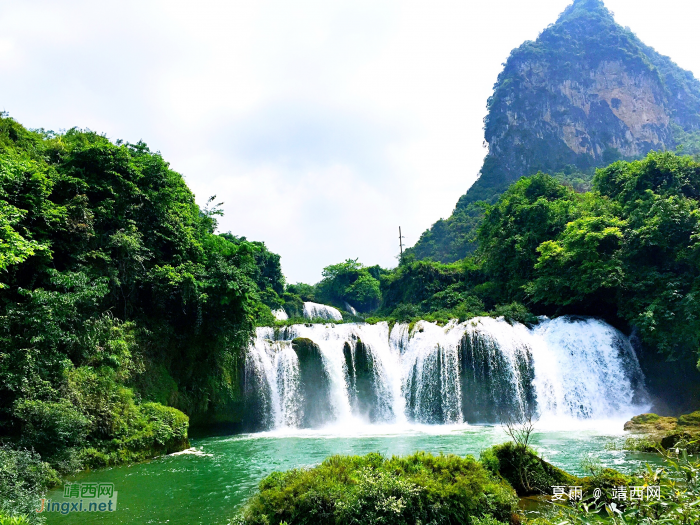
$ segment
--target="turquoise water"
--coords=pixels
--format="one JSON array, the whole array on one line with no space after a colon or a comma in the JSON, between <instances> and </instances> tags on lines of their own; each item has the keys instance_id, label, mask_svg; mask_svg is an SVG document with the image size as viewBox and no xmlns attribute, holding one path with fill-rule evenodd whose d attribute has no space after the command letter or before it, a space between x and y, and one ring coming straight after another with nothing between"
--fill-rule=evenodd
<instances>
[{"instance_id":1,"label":"turquoise water","mask_svg":"<svg viewBox=\"0 0 700 525\"><path fill-rule=\"evenodd\" d=\"M166 456L145 463L79 474L66 481L73 482L112 482L118 494L118 503L116 512L70 514L46 513L48 524L225 524L235 513L237 508L252 494L260 480L272 471L315 465L334 454L364 454L377 451L385 455L404 455L420 450L437 453L478 456L480 451L494 444L509 440L501 428L489 426L413 427L412 428L372 427L345 435L341 432L324 432L267 433L197 439L192 442L198 453ZM606 450L606 444L624 439L619 433L584 429L578 430L535 432L533 444L548 461L574 474L581 474L581 460L589 454L598 458L602 464L627 472L634 471L646 461L658 462L654 455ZM50 493L49 498L61 498L61 489Z\"/></svg>"}]
</instances>

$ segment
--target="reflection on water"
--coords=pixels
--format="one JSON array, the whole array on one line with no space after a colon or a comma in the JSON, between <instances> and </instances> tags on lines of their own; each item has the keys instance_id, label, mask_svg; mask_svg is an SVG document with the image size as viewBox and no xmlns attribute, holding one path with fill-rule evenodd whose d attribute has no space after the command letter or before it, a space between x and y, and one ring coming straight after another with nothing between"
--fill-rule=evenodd
<instances>
[{"instance_id":1,"label":"reflection on water","mask_svg":"<svg viewBox=\"0 0 700 525\"><path fill-rule=\"evenodd\" d=\"M259 481L272 471L316 465L330 455L378 452L388 456L409 454L419 450L437 453L478 456L481 450L508 439L500 427L456 425L452 426L372 426L350 429L337 428L313 431L285 431L193 440L193 445L205 455L184 454L160 458L146 463L81 474L70 479L79 482L112 482L119 493L118 511L112 513L60 515L48 514L48 524L211 524L225 524L256 487ZM560 430L542 430L534 435L534 445L546 459L572 473L581 474L580 462L587 454L594 454L604 465L628 472L633 471L646 461L656 460L652 455L605 450L606 442L624 439L617 430L622 429L622 421L617 421L605 426L598 422L598 429ZM63 492L60 488L48 497L60 497Z\"/></svg>"}]
</instances>

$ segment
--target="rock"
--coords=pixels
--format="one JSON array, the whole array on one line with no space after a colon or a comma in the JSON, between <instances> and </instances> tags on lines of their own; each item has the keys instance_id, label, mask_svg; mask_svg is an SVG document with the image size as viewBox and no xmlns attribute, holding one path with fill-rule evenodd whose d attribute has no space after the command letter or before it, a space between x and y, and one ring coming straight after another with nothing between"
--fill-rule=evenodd
<instances>
[{"instance_id":1,"label":"rock","mask_svg":"<svg viewBox=\"0 0 700 525\"><path fill-rule=\"evenodd\" d=\"M665 449L670 449L675 447L681 442L690 442L696 440L699 436L691 434L687 432L676 432L678 433L673 433L666 436L661 439L661 446Z\"/></svg>"},{"instance_id":2,"label":"rock","mask_svg":"<svg viewBox=\"0 0 700 525\"><path fill-rule=\"evenodd\" d=\"M332 419L333 413L330 395L330 378L323 362L323 357L317 345L308 338L297 338L292 341L292 347L296 353L299 360L300 388L303 410L302 427L307 428L318 427Z\"/></svg>"},{"instance_id":3,"label":"rock","mask_svg":"<svg viewBox=\"0 0 700 525\"><path fill-rule=\"evenodd\" d=\"M634 417L629 421L624 424L624 430L636 433L658 434L675 430L677 425L677 419L672 417L666 417L651 413L646 413Z\"/></svg>"},{"instance_id":4,"label":"rock","mask_svg":"<svg viewBox=\"0 0 700 525\"><path fill-rule=\"evenodd\" d=\"M696 427L700 428L700 411L697 411L690 414L679 416L677 425L680 427Z\"/></svg>"}]
</instances>

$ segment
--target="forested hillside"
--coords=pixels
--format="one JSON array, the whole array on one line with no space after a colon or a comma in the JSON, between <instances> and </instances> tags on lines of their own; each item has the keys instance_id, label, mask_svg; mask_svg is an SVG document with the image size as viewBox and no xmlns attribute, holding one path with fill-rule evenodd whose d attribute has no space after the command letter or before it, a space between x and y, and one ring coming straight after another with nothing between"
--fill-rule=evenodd
<instances>
[{"instance_id":1,"label":"forested hillside","mask_svg":"<svg viewBox=\"0 0 700 525\"><path fill-rule=\"evenodd\" d=\"M632 160L643 157L650 151L672 150L681 145L686 153L697 153L700 124L700 83L692 75L644 44L628 29L619 26L600 0L577 0L562 13L556 23L545 29L536 41L528 41L512 51L488 101L485 122L485 140L490 146L478 179L465 195L460 198L451 217L436 222L408 252L418 258L452 262L473 253L476 247L476 230L483 214L479 200L492 204L515 181L543 170L579 190L588 189L596 167L601 167L620 159Z\"/></svg>"},{"instance_id":2,"label":"forested hillside","mask_svg":"<svg viewBox=\"0 0 700 525\"><path fill-rule=\"evenodd\" d=\"M59 470L70 471L83 465L108 465L183 448L187 443L188 415L201 424L240 417L240 379L243 352L258 322L271 319L270 306L280 306L284 285L278 257L262 244L227 234L215 234L218 207L199 208L181 175L171 170L166 161L143 144L113 143L97 133L75 129L60 133L28 130L5 115L0 120L0 403L0 440L33 449Z\"/></svg>"}]
</instances>

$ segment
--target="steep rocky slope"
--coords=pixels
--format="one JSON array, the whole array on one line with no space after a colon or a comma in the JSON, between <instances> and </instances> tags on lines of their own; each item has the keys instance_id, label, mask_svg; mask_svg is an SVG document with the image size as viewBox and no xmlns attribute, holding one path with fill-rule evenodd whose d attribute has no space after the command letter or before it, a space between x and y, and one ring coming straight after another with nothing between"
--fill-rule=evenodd
<instances>
[{"instance_id":1,"label":"steep rocky slope","mask_svg":"<svg viewBox=\"0 0 700 525\"><path fill-rule=\"evenodd\" d=\"M488 114L485 120L485 137L489 148L478 180L458 202L452 216L433 225L408 253L418 257L450 262L464 257L474 250L474 232L479 223L482 210L473 203L480 201L493 202L514 180L542 171L554 174L585 187L595 168L617 160L638 158L653 150L673 149L690 140L700 127L700 83L692 75L644 44L629 30L618 25L600 0L576 0L562 14L556 23L544 30L536 41L528 41L512 52L488 102Z\"/></svg>"}]
</instances>

